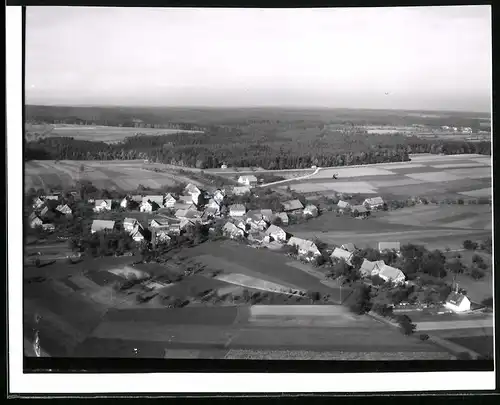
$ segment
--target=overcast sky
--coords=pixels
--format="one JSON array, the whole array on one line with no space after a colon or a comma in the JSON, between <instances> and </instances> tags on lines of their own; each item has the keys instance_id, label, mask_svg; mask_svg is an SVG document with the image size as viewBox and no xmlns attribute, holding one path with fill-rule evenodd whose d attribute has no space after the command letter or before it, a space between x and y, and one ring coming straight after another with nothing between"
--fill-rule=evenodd
<instances>
[{"instance_id":1,"label":"overcast sky","mask_svg":"<svg viewBox=\"0 0 500 405\"><path fill-rule=\"evenodd\" d=\"M204 9L27 7L26 38L26 102L39 104L169 106L314 106L341 108L377 108L491 111L491 19L489 6L457 7L306 9Z\"/></svg>"}]
</instances>

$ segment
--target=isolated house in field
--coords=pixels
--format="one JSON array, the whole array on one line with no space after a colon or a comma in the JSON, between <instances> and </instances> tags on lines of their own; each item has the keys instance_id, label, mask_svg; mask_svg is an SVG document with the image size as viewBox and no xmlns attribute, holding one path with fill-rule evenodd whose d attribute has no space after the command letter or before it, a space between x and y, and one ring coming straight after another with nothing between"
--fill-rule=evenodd
<instances>
[{"instance_id":1,"label":"isolated house in field","mask_svg":"<svg viewBox=\"0 0 500 405\"><path fill-rule=\"evenodd\" d=\"M455 312L463 312L471 310L471 303L469 299L463 294L462 294L455 291L450 293L445 302L444 306L449 309Z\"/></svg>"},{"instance_id":2,"label":"isolated house in field","mask_svg":"<svg viewBox=\"0 0 500 405\"><path fill-rule=\"evenodd\" d=\"M145 240L148 233L143 227L138 224L137 223L130 233L130 235L135 242L141 242Z\"/></svg>"},{"instance_id":3,"label":"isolated house in field","mask_svg":"<svg viewBox=\"0 0 500 405\"><path fill-rule=\"evenodd\" d=\"M319 214L318 208L314 205L313 204L309 204L304 208L303 213L306 217L308 215L313 217L317 217Z\"/></svg>"},{"instance_id":4,"label":"isolated house in field","mask_svg":"<svg viewBox=\"0 0 500 405\"><path fill-rule=\"evenodd\" d=\"M66 204L62 205L58 205L55 210L66 216L68 216L72 215L72 211L70 207Z\"/></svg>"},{"instance_id":5,"label":"isolated house in field","mask_svg":"<svg viewBox=\"0 0 500 405\"><path fill-rule=\"evenodd\" d=\"M288 215L284 212L280 213L278 213L273 216L273 221L275 221L278 217L280 220L282 225L288 225L289 221L289 219Z\"/></svg>"},{"instance_id":6,"label":"isolated house in field","mask_svg":"<svg viewBox=\"0 0 500 405\"><path fill-rule=\"evenodd\" d=\"M331 255L330 256L333 262L334 261L343 260L349 265L351 265L352 253L348 251L339 248L335 248Z\"/></svg>"},{"instance_id":7,"label":"isolated house in field","mask_svg":"<svg viewBox=\"0 0 500 405\"><path fill-rule=\"evenodd\" d=\"M42 225L42 229L47 232L51 232L55 231L55 227L54 224L50 223L45 223L43 224Z\"/></svg>"},{"instance_id":8,"label":"isolated house in field","mask_svg":"<svg viewBox=\"0 0 500 405\"><path fill-rule=\"evenodd\" d=\"M32 207L34 208L32 209L40 209L45 203L40 197L36 197L33 201Z\"/></svg>"},{"instance_id":9,"label":"isolated house in field","mask_svg":"<svg viewBox=\"0 0 500 405\"><path fill-rule=\"evenodd\" d=\"M368 209L373 210L382 209L384 206L384 201L381 197L377 196L379 197L368 198L364 200L363 205L365 205Z\"/></svg>"},{"instance_id":10,"label":"isolated house in field","mask_svg":"<svg viewBox=\"0 0 500 405\"><path fill-rule=\"evenodd\" d=\"M379 266L375 267L375 268L372 272L372 276L377 275L385 281L390 282L397 284L405 283L404 282L406 278L403 272L396 268L389 266L384 263L384 265L379 267Z\"/></svg>"},{"instance_id":11,"label":"isolated house in field","mask_svg":"<svg viewBox=\"0 0 500 405\"><path fill-rule=\"evenodd\" d=\"M295 237L291 237L287 243L287 245L292 246L297 246L299 256L309 257L310 254L314 257L321 255L320 251L314 243L314 242L307 240Z\"/></svg>"},{"instance_id":12,"label":"isolated house in field","mask_svg":"<svg viewBox=\"0 0 500 405\"><path fill-rule=\"evenodd\" d=\"M169 192L164 198L164 207L167 208L172 208L175 206L176 200Z\"/></svg>"},{"instance_id":13,"label":"isolated house in field","mask_svg":"<svg viewBox=\"0 0 500 405\"><path fill-rule=\"evenodd\" d=\"M41 218L39 217L34 213L32 213L29 217L29 224L31 228L35 228L39 226L42 226L43 222Z\"/></svg>"},{"instance_id":14,"label":"isolated house in field","mask_svg":"<svg viewBox=\"0 0 500 405\"><path fill-rule=\"evenodd\" d=\"M198 202L198 197L200 196L201 192L201 190L196 186L190 183L190 184L187 185L184 190L184 194L187 195L191 196L191 202L195 203L196 205Z\"/></svg>"},{"instance_id":15,"label":"isolated house in field","mask_svg":"<svg viewBox=\"0 0 500 405\"><path fill-rule=\"evenodd\" d=\"M379 242L378 247L379 252L390 251L394 251L398 254L400 254L400 242Z\"/></svg>"},{"instance_id":16,"label":"isolated house in field","mask_svg":"<svg viewBox=\"0 0 500 405\"><path fill-rule=\"evenodd\" d=\"M341 249L345 250L352 253L356 251L356 246L352 243L346 243L348 244L343 244L341 247Z\"/></svg>"},{"instance_id":17,"label":"isolated house in field","mask_svg":"<svg viewBox=\"0 0 500 405\"><path fill-rule=\"evenodd\" d=\"M258 180L257 179L254 175L243 175L245 176L240 176L238 179L238 183L247 186L249 186L257 184Z\"/></svg>"},{"instance_id":18,"label":"isolated house in field","mask_svg":"<svg viewBox=\"0 0 500 405\"><path fill-rule=\"evenodd\" d=\"M227 237L234 238L243 237L244 235L244 231L236 226L236 225L230 222L228 222L223 226L223 231L224 235L229 236Z\"/></svg>"},{"instance_id":19,"label":"isolated house in field","mask_svg":"<svg viewBox=\"0 0 500 405\"><path fill-rule=\"evenodd\" d=\"M369 216L370 215L370 211L363 205L353 205L355 206L351 206L351 215L357 218L365 218Z\"/></svg>"},{"instance_id":20,"label":"isolated house in field","mask_svg":"<svg viewBox=\"0 0 500 405\"><path fill-rule=\"evenodd\" d=\"M109 210L107 211L111 210L112 204L112 200L110 199L102 200L104 199L99 199L95 200L95 205L94 210L95 212L99 212Z\"/></svg>"},{"instance_id":21,"label":"isolated house in field","mask_svg":"<svg viewBox=\"0 0 500 405\"><path fill-rule=\"evenodd\" d=\"M339 200L337 204L337 208L342 212L349 210L352 207L350 203L346 201L340 200Z\"/></svg>"},{"instance_id":22,"label":"isolated house in field","mask_svg":"<svg viewBox=\"0 0 500 405\"><path fill-rule=\"evenodd\" d=\"M275 225L270 225L268 229L264 233L269 236L275 241L281 242L285 242L287 236L285 231L281 228Z\"/></svg>"},{"instance_id":23,"label":"isolated house in field","mask_svg":"<svg viewBox=\"0 0 500 405\"><path fill-rule=\"evenodd\" d=\"M365 258L360 268L360 273L362 277L370 277L373 275L378 274L385 264L385 262L381 260L379 261L370 261L366 259Z\"/></svg>"},{"instance_id":24,"label":"isolated house in field","mask_svg":"<svg viewBox=\"0 0 500 405\"><path fill-rule=\"evenodd\" d=\"M229 215L232 217L241 217L245 215L246 211L246 209L244 205L240 204L234 204L229 207Z\"/></svg>"},{"instance_id":25,"label":"isolated house in field","mask_svg":"<svg viewBox=\"0 0 500 405\"><path fill-rule=\"evenodd\" d=\"M100 231L111 231L114 229L115 225L115 221L109 220L94 220L91 227L91 233L94 233Z\"/></svg>"},{"instance_id":26,"label":"isolated house in field","mask_svg":"<svg viewBox=\"0 0 500 405\"><path fill-rule=\"evenodd\" d=\"M123 230L130 233L137 225L140 225L136 218L125 218L123 221Z\"/></svg>"},{"instance_id":27,"label":"isolated house in field","mask_svg":"<svg viewBox=\"0 0 500 405\"><path fill-rule=\"evenodd\" d=\"M302 203L298 200L291 200L287 201L282 204L285 212L296 212L302 210L303 210L304 207Z\"/></svg>"}]
</instances>

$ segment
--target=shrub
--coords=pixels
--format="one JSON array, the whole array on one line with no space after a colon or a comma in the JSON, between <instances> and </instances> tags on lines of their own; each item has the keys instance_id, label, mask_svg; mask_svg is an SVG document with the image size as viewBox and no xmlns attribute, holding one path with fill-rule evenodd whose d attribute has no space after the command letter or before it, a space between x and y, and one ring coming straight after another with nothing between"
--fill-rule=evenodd
<instances>
[{"instance_id":1,"label":"shrub","mask_svg":"<svg viewBox=\"0 0 500 405\"><path fill-rule=\"evenodd\" d=\"M420 337L420 340L424 341L429 339L429 335L427 334L420 334L419 339Z\"/></svg>"},{"instance_id":2,"label":"shrub","mask_svg":"<svg viewBox=\"0 0 500 405\"><path fill-rule=\"evenodd\" d=\"M481 270L475 267L471 270L470 276L475 280L478 280L483 278L485 275L485 273Z\"/></svg>"},{"instance_id":3,"label":"shrub","mask_svg":"<svg viewBox=\"0 0 500 405\"><path fill-rule=\"evenodd\" d=\"M402 331L405 335L412 335L416 328L416 325L412 323L410 318L406 315L401 315L397 317L397 321Z\"/></svg>"}]
</instances>

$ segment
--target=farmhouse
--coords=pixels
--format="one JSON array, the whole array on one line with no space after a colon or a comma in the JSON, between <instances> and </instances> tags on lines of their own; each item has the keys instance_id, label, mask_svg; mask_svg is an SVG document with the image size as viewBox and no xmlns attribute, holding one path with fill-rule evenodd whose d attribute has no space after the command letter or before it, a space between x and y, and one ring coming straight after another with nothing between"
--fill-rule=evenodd
<instances>
[{"instance_id":1,"label":"farmhouse","mask_svg":"<svg viewBox=\"0 0 500 405\"><path fill-rule=\"evenodd\" d=\"M94 233L100 231L104 231L108 230L112 231L114 229L115 225L115 221L109 220L94 220L91 227L91 233Z\"/></svg>"},{"instance_id":2,"label":"farmhouse","mask_svg":"<svg viewBox=\"0 0 500 405\"><path fill-rule=\"evenodd\" d=\"M274 216L273 221L276 221L279 217L279 219L283 225L288 225L289 221L289 218L287 214L283 212L282 213L278 213L275 215Z\"/></svg>"},{"instance_id":3,"label":"farmhouse","mask_svg":"<svg viewBox=\"0 0 500 405\"><path fill-rule=\"evenodd\" d=\"M287 236L285 231L281 228L275 225L270 225L268 229L265 232L266 235L270 236L273 240L281 242L285 242Z\"/></svg>"},{"instance_id":4,"label":"farmhouse","mask_svg":"<svg viewBox=\"0 0 500 405\"><path fill-rule=\"evenodd\" d=\"M234 188L233 186L232 193L235 195L243 195L251 192L250 188L245 186L240 186L242 187L235 186Z\"/></svg>"},{"instance_id":5,"label":"farmhouse","mask_svg":"<svg viewBox=\"0 0 500 405\"><path fill-rule=\"evenodd\" d=\"M338 204L337 202L337 207L339 210L339 211L343 212L351 208L351 204L348 202L341 200L339 200Z\"/></svg>"},{"instance_id":6,"label":"farmhouse","mask_svg":"<svg viewBox=\"0 0 500 405\"><path fill-rule=\"evenodd\" d=\"M234 204L229 207L230 212L229 213L231 217L240 217L245 215L246 211L246 209L244 205L240 204Z\"/></svg>"},{"instance_id":7,"label":"farmhouse","mask_svg":"<svg viewBox=\"0 0 500 405\"><path fill-rule=\"evenodd\" d=\"M213 194L213 200L220 205L224 199L225 195L225 190L221 189L217 189Z\"/></svg>"},{"instance_id":8,"label":"farmhouse","mask_svg":"<svg viewBox=\"0 0 500 405\"><path fill-rule=\"evenodd\" d=\"M191 196L191 202L192 202L196 204L198 203L198 197L200 196L201 192L201 190L196 186L190 183L185 187L184 192L187 195Z\"/></svg>"},{"instance_id":9,"label":"farmhouse","mask_svg":"<svg viewBox=\"0 0 500 405\"><path fill-rule=\"evenodd\" d=\"M374 210L383 208L384 204L384 202L382 198L378 196L379 197L367 198L363 203L363 205L367 206L370 210Z\"/></svg>"},{"instance_id":10,"label":"farmhouse","mask_svg":"<svg viewBox=\"0 0 500 405\"><path fill-rule=\"evenodd\" d=\"M56 211L60 212L62 214L67 216L72 215L72 211L70 207L66 204L62 205L58 205L56 208Z\"/></svg>"},{"instance_id":11,"label":"farmhouse","mask_svg":"<svg viewBox=\"0 0 500 405\"><path fill-rule=\"evenodd\" d=\"M141 226L137 224L130 233L130 235L135 242L141 242L147 239L146 238L147 233Z\"/></svg>"},{"instance_id":12,"label":"farmhouse","mask_svg":"<svg viewBox=\"0 0 500 405\"><path fill-rule=\"evenodd\" d=\"M164 207L168 208L172 208L175 206L176 200L169 192L164 198Z\"/></svg>"},{"instance_id":13,"label":"farmhouse","mask_svg":"<svg viewBox=\"0 0 500 405\"><path fill-rule=\"evenodd\" d=\"M287 201L282 204L285 212L293 212L301 210L304 208L303 204L298 200L289 200L291 201Z\"/></svg>"},{"instance_id":14,"label":"farmhouse","mask_svg":"<svg viewBox=\"0 0 500 405\"><path fill-rule=\"evenodd\" d=\"M44 223L43 225L42 223L42 228L44 231L51 232L55 231L55 226L51 223Z\"/></svg>"},{"instance_id":15,"label":"farmhouse","mask_svg":"<svg viewBox=\"0 0 500 405\"><path fill-rule=\"evenodd\" d=\"M169 223L168 219L159 217L152 219L150 223L150 227L155 228L157 228L167 226L169 225Z\"/></svg>"},{"instance_id":16,"label":"farmhouse","mask_svg":"<svg viewBox=\"0 0 500 405\"><path fill-rule=\"evenodd\" d=\"M469 299L463 294L462 294L455 291L450 293L445 302L445 307L455 312L460 312L469 311L471 308L471 303Z\"/></svg>"},{"instance_id":17,"label":"farmhouse","mask_svg":"<svg viewBox=\"0 0 500 405\"><path fill-rule=\"evenodd\" d=\"M370 215L370 211L366 209L366 207L362 205L353 205L355 206L351 206L351 212L354 217L363 218L365 218L369 216Z\"/></svg>"},{"instance_id":18,"label":"farmhouse","mask_svg":"<svg viewBox=\"0 0 500 405\"><path fill-rule=\"evenodd\" d=\"M43 222L41 218L40 218L34 213L32 213L29 217L29 219L30 227L33 228L40 226L42 226Z\"/></svg>"},{"instance_id":19,"label":"farmhouse","mask_svg":"<svg viewBox=\"0 0 500 405\"><path fill-rule=\"evenodd\" d=\"M256 184L258 180L257 179L254 175L248 175L244 176L240 176L238 179L238 183L241 184L248 186Z\"/></svg>"},{"instance_id":20,"label":"farmhouse","mask_svg":"<svg viewBox=\"0 0 500 405\"><path fill-rule=\"evenodd\" d=\"M332 260L333 261L344 260L347 264L351 265L352 252L347 251L336 247L330 256Z\"/></svg>"},{"instance_id":21,"label":"farmhouse","mask_svg":"<svg viewBox=\"0 0 500 405\"><path fill-rule=\"evenodd\" d=\"M273 213L271 209L261 209L260 211L263 219L268 222L271 222L273 218Z\"/></svg>"},{"instance_id":22,"label":"farmhouse","mask_svg":"<svg viewBox=\"0 0 500 405\"><path fill-rule=\"evenodd\" d=\"M236 238L245 236L244 235L244 231L232 223L228 222L224 225L223 229L223 233L227 236L231 238Z\"/></svg>"},{"instance_id":23,"label":"farmhouse","mask_svg":"<svg viewBox=\"0 0 500 405\"><path fill-rule=\"evenodd\" d=\"M94 211L97 212L103 211L106 210L111 210L112 206L112 200L110 199L102 200L104 199L97 199L96 201L95 199L95 204Z\"/></svg>"},{"instance_id":24,"label":"farmhouse","mask_svg":"<svg viewBox=\"0 0 500 405\"><path fill-rule=\"evenodd\" d=\"M345 250L352 253L356 251L356 246L352 243L349 243L341 245L341 249Z\"/></svg>"},{"instance_id":25,"label":"farmhouse","mask_svg":"<svg viewBox=\"0 0 500 405\"><path fill-rule=\"evenodd\" d=\"M369 277L375 274L379 273L383 266L385 266L385 262L381 260L379 261L370 261L366 259L365 258L359 270L362 277Z\"/></svg>"},{"instance_id":26,"label":"farmhouse","mask_svg":"<svg viewBox=\"0 0 500 405\"><path fill-rule=\"evenodd\" d=\"M295 237L291 237L288 242L287 245L292 246L296 246L298 250L298 254L301 256L305 256L311 254L314 256L318 256L321 255L321 254L314 242Z\"/></svg>"},{"instance_id":27,"label":"farmhouse","mask_svg":"<svg viewBox=\"0 0 500 405\"><path fill-rule=\"evenodd\" d=\"M377 275L385 281L387 281L398 284L404 283L406 277L402 271L396 268L389 266L384 263L384 265L379 267L379 266L375 267L375 268L372 272L372 276Z\"/></svg>"},{"instance_id":28,"label":"farmhouse","mask_svg":"<svg viewBox=\"0 0 500 405\"><path fill-rule=\"evenodd\" d=\"M319 213L318 209L315 205L309 204L304 208L303 213L306 217L308 215L313 217L317 217Z\"/></svg>"},{"instance_id":29,"label":"farmhouse","mask_svg":"<svg viewBox=\"0 0 500 405\"><path fill-rule=\"evenodd\" d=\"M139 224L136 218L125 218L123 221L123 228L125 231L130 233L135 227Z\"/></svg>"},{"instance_id":30,"label":"farmhouse","mask_svg":"<svg viewBox=\"0 0 500 405\"><path fill-rule=\"evenodd\" d=\"M400 242L379 242L378 246L379 252L390 251L394 251L399 254L400 252Z\"/></svg>"}]
</instances>

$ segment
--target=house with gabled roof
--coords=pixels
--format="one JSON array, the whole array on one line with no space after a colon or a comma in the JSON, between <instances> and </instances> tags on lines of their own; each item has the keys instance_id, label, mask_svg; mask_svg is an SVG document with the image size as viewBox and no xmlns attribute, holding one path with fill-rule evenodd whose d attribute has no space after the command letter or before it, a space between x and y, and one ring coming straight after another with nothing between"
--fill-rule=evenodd
<instances>
[{"instance_id":1,"label":"house with gabled roof","mask_svg":"<svg viewBox=\"0 0 500 405\"><path fill-rule=\"evenodd\" d=\"M236 186L234 188L233 186L232 193L235 195L243 195L251 192L251 190L249 187L245 186L239 186L241 187Z\"/></svg>"},{"instance_id":2,"label":"house with gabled roof","mask_svg":"<svg viewBox=\"0 0 500 405\"><path fill-rule=\"evenodd\" d=\"M125 196L120 202L120 207L124 209L127 209L129 206L130 201L130 197L129 196Z\"/></svg>"},{"instance_id":3,"label":"house with gabled roof","mask_svg":"<svg viewBox=\"0 0 500 405\"><path fill-rule=\"evenodd\" d=\"M279 213L276 213L273 217L273 221L278 218L281 220L281 224L286 225L288 225L289 221L289 218L287 213L283 212Z\"/></svg>"},{"instance_id":4,"label":"house with gabled roof","mask_svg":"<svg viewBox=\"0 0 500 405\"><path fill-rule=\"evenodd\" d=\"M361 265L360 270L359 270L362 277L370 277L373 275L378 274L385 264L386 263L382 260L378 261L370 261L366 259L365 258L363 262Z\"/></svg>"},{"instance_id":5,"label":"house with gabled roof","mask_svg":"<svg viewBox=\"0 0 500 405\"><path fill-rule=\"evenodd\" d=\"M309 257L310 253L315 257L321 255L321 253L317 247L314 242L296 237L292 237L288 240L287 245L292 246L296 246L298 250L298 254L301 256Z\"/></svg>"},{"instance_id":6,"label":"house with gabled roof","mask_svg":"<svg viewBox=\"0 0 500 405\"><path fill-rule=\"evenodd\" d=\"M136 218L125 218L123 221L123 229L127 232L132 232L132 231L136 226L140 226L142 227Z\"/></svg>"},{"instance_id":7,"label":"house with gabled roof","mask_svg":"<svg viewBox=\"0 0 500 405\"><path fill-rule=\"evenodd\" d=\"M341 249L345 250L352 253L356 251L356 246L352 243L348 243L341 245Z\"/></svg>"},{"instance_id":8,"label":"house with gabled roof","mask_svg":"<svg viewBox=\"0 0 500 405\"><path fill-rule=\"evenodd\" d=\"M112 206L112 200L110 199L96 199L95 202L94 211L96 212L107 211L111 210Z\"/></svg>"},{"instance_id":9,"label":"house with gabled roof","mask_svg":"<svg viewBox=\"0 0 500 405\"><path fill-rule=\"evenodd\" d=\"M45 203L44 200L39 197L35 197L32 204L33 209L38 209L42 208Z\"/></svg>"},{"instance_id":10,"label":"house with gabled roof","mask_svg":"<svg viewBox=\"0 0 500 405\"><path fill-rule=\"evenodd\" d=\"M213 193L213 197L214 201L220 205L224 199L225 195L225 190L223 189L218 189Z\"/></svg>"},{"instance_id":11,"label":"house with gabled roof","mask_svg":"<svg viewBox=\"0 0 500 405\"><path fill-rule=\"evenodd\" d=\"M34 213L33 213L28 217L29 224L31 228L35 228L39 226L42 226L43 222L41 218Z\"/></svg>"},{"instance_id":12,"label":"house with gabled roof","mask_svg":"<svg viewBox=\"0 0 500 405\"><path fill-rule=\"evenodd\" d=\"M306 216L310 215L308 216L316 217L319 215L319 211L317 207L316 206L312 204L307 204L309 205L306 205L303 211L303 214Z\"/></svg>"},{"instance_id":13,"label":"house with gabled roof","mask_svg":"<svg viewBox=\"0 0 500 405\"><path fill-rule=\"evenodd\" d=\"M351 206L351 212L354 217L367 217L370 215L370 211L363 205L355 205Z\"/></svg>"},{"instance_id":14,"label":"house with gabled roof","mask_svg":"<svg viewBox=\"0 0 500 405\"><path fill-rule=\"evenodd\" d=\"M330 257L333 261L343 260L349 265L351 265L352 253L348 251L339 248L335 248Z\"/></svg>"},{"instance_id":15,"label":"house with gabled roof","mask_svg":"<svg viewBox=\"0 0 500 405\"><path fill-rule=\"evenodd\" d=\"M130 233L130 235L135 242L141 242L145 240L147 240L148 233L140 224L136 224L135 226Z\"/></svg>"},{"instance_id":16,"label":"house with gabled roof","mask_svg":"<svg viewBox=\"0 0 500 405\"><path fill-rule=\"evenodd\" d=\"M91 233L94 233L100 231L112 231L115 227L115 221L109 220L94 220L91 227Z\"/></svg>"},{"instance_id":17,"label":"house with gabled roof","mask_svg":"<svg viewBox=\"0 0 500 405\"><path fill-rule=\"evenodd\" d=\"M461 312L470 311L471 307L471 302L466 295L463 294L456 291L452 291L448 296L445 302L444 306L449 309L455 312Z\"/></svg>"},{"instance_id":18,"label":"house with gabled roof","mask_svg":"<svg viewBox=\"0 0 500 405\"><path fill-rule=\"evenodd\" d=\"M169 193L167 193L164 198L164 207L167 208L172 208L174 207L176 203L176 199Z\"/></svg>"},{"instance_id":19,"label":"house with gabled roof","mask_svg":"<svg viewBox=\"0 0 500 405\"><path fill-rule=\"evenodd\" d=\"M270 225L265 232L265 234L270 236L273 240L280 242L285 242L287 237L287 235L285 231L281 228L275 225Z\"/></svg>"},{"instance_id":20,"label":"house with gabled roof","mask_svg":"<svg viewBox=\"0 0 500 405\"><path fill-rule=\"evenodd\" d=\"M157 228L164 227L169 225L169 221L167 218L157 217L153 219L152 219L150 223L150 228Z\"/></svg>"},{"instance_id":21,"label":"house with gabled roof","mask_svg":"<svg viewBox=\"0 0 500 405\"><path fill-rule=\"evenodd\" d=\"M238 178L238 183L246 186L250 186L256 184L258 181L255 175L243 175Z\"/></svg>"},{"instance_id":22,"label":"house with gabled roof","mask_svg":"<svg viewBox=\"0 0 500 405\"><path fill-rule=\"evenodd\" d=\"M168 243L171 241L171 237L169 235L169 229L167 228L153 228L151 232L152 241L153 239L158 243Z\"/></svg>"},{"instance_id":23,"label":"house with gabled roof","mask_svg":"<svg viewBox=\"0 0 500 405\"><path fill-rule=\"evenodd\" d=\"M372 272L372 276L377 275L385 281L390 282L397 284L405 283L404 282L406 278L405 274L400 270L384 263L384 266L377 266Z\"/></svg>"},{"instance_id":24,"label":"house with gabled roof","mask_svg":"<svg viewBox=\"0 0 500 405\"><path fill-rule=\"evenodd\" d=\"M228 222L224 225L223 229L223 233L227 236L231 238L236 238L245 236L244 235L244 231L236 226L236 225L230 222Z\"/></svg>"},{"instance_id":25,"label":"house with gabled roof","mask_svg":"<svg viewBox=\"0 0 500 405\"><path fill-rule=\"evenodd\" d=\"M376 197L364 199L363 205L367 206L370 210L375 210L380 209L384 207L384 200L379 196Z\"/></svg>"},{"instance_id":26,"label":"house with gabled roof","mask_svg":"<svg viewBox=\"0 0 500 405\"><path fill-rule=\"evenodd\" d=\"M229 207L229 215L232 217L241 217L245 215L246 211L246 209L244 205L242 204L234 204Z\"/></svg>"},{"instance_id":27,"label":"house with gabled roof","mask_svg":"<svg viewBox=\"0 0 500 405\"><path fill-rule=\"evenodd\" d=\"M290 200L282 203L283 207L285 212L292 212L296 211L303 210L304 207L300 200L296 199L297 200Z\"/></svg>"},{"instance_id":28,"label":"house with gabled roof","mask_svg":"<svg viewBox=\"0 0 500 405\"><path fill-rule=\"evenodd\" d=\"M184 194L187 195L191 196L191 202L195 203L196 204L198 203L198 199L202 192L201 191L198 187L190 183L190 184L187 185L184 190Z\"/></svg>"},{"instance_id":29,"label":"house with gabled roof","mask_svg":"<svg viewBox=\"0 0 500 405\"><path fill-rule=\"evenodd\" d=\"M379 242L378 247L379 252L390 251L394 251L398 254L400 254L401 248L400 242Z\"/></svg>"},{"instance_id":30,"label":"house with gabled roof","mask_svg":"<svg viewBox=\"0 0 500 405\"><path fill-rule=\"evenodd\" d=\"M72 215L72 211L70 207L66 204L62 205L61 204L56 207L56 211L57 211L66 216L68 216Z\"/></svg>"},{"instance_id":31,"label":"house with gabled roof","mask_svg":"<svg viewBox=\"0 0 500 405\"><path fill-rule=\"evenodd\" d=\"M140 212L151 212L156 211L161 208L163 207L163 196L161 195L150 195L148 196L144 196L141 203L140 208Z\"/></svg>"},{"instance_id":32,"label":"house with gabled roof","mask_svg":"<svg viewBox=\"0 0 500 405\"><path fill-rule=\"evenodd\" d=\"M337 208L342 211L350 209L352 205L348 202L343 200L339 200L337 204Z\"/></svg>"}]
</instances>

